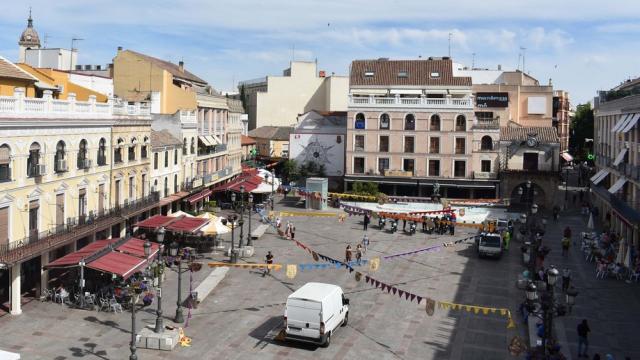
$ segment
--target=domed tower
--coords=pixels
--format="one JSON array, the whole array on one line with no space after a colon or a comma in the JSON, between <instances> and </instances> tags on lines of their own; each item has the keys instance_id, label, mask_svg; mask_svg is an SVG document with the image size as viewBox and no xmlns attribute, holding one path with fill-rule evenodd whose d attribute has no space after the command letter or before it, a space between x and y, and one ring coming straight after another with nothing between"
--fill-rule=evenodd
<instances>
[{"instance_id":1,"label":"domed tower","mask_svg":"<svg viewBox=\"0 0 640 360\"><path fill-rule=\"evenodd\" d=\"M38 33L36 31L33 27L33 22L30 9L27 28L23 31L19 40L19 63L25 63L26 51L28 49L40 49L41 45Z\"/></svg>"}]
</instances>

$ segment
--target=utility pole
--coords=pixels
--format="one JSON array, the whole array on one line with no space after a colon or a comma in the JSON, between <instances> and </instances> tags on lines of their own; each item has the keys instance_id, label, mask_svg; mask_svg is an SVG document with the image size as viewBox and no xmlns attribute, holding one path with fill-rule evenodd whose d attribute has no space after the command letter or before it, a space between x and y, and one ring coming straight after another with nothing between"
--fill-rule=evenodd
<instances>
[{"instance_id":1,"label":"utility pole","mask_svg":"<svg viewBox=\"0 0 640 360\"><path fill-rule=\"evenodd\" d=\"M475 57L476 53L474 53L476 52L472 53L472 65L471 69L473 70L475 67Z\"/></svg>"},{"instance_id":2,"label":"utility pole","mask_svg":"<svg viewBox=\"0 0 640 360\"><path fill-rule=\"evenodd\" d=\"M526 48L524 47L520 47L520 49L522 53L522 72L525 73L525 64L526 52Z\"/></svg>"},{"instance_id":3,"label":"utility pole","mask_svg":"<svg viewBox=\"0 0 640 360\"><path fill-rule=\"evenodd\" d=\"M73 69L73 59L74 45L76 41L80 41L84 40L83 38L79 38L73 37L71 40L71 50L70 57L69 61L70 61L69 71L71 72Z\"/></svg>"}]
</instances>

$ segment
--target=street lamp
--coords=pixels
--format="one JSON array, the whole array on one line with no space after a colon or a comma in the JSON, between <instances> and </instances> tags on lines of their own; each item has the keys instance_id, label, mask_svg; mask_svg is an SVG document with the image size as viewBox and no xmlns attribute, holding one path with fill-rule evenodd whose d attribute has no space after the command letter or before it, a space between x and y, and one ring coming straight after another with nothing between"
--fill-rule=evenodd
<instances>
[{"instance_id":1,"label":"street lamp","mask_svg":"<svg viewBox=\"0 0 640 360\"><path fill-rule=\"evenodd\" d=\"M243 245L242 244L244 235L243 234L243 227L244 219L243 221L244 209L244 196L245 188L242 184L240 187L240 192L241 208L239 226L240 224L240 229L239 248L241 249Z\"/></svg>"},{"instance_id":2,"label":"street lamp","mask_svg":"<svg viewBox=\"0 0 640 360\"><path fill-rule=\"evenodd\" d=\"M232 235L231 244L231 249L229 254L230 258L230 263L236 263L237 261L237 257L235 251L235 245L234 235L236 226L235 225L235 220L237 219L237 215L230 215L228 218L231 224ZM226 226L226 222L224 218L222 221ZM232 198L235 198L234 194L232 194Z\"/></svg>"},{"instance_id":3,"label":"street lamp","mask_svg":"<svg viewBox=\"0 0 640 360\"><path fill-rule=\"evenodd\" d=\"M254 198L252 193L250 193L248 197L249 210L249 214L248 218L249 220L249 224L247 238L247 245L250 246L252 245L251 226L251 218L253 207L253 202Z\"/></svg>"},{"instance_id":4,"label":"street lamp","mask_svg":"<svg viewBox=\"0 0 640 360\"><path fill-rule=\"evenodd\" d=\"M157 302L156 319L154 331L156 333L160 333L164 332L164 327L162 315L162 287L163 265L162 256L163 246L165 235L165 227L160 227L157 232L157 240L160 246L158 252L157 263L157 267L156 265L158 279L157 294L158 304Z\"/></svg>"},{"instance_id":5,"label":"street lamp","mask_svg":"<svg viewBox=\"0 0 640 360\"><path fill-rule=\"evenodd\" d=\"M142 289L139 286L137 287L129 285L128 287L129 293L131 297L131 313L132 327L131 332L130 353L129 360L137 360L136 349L136 305L139 299L140 294L142 293Z\"/></svg>"},{"instance_id":6,"label":"street lamp","mask_svg":"<svg viewBox=\"0 0 640 360\"><path fill-rule=\"evenodd\" d=\"M269 175L271 174L267 173L265 175L265 180L268 182L271 177L271 179L271 183L272 187L270 197L270 203L271 209L273 212L274 208L274 188L275 174L274 174L271 176Z\"/></svg>"},{"instance_id":7,"label":"street lamp","mask_svg":"<svg viewBox=\"0 0 640 360\"><path fill-rule=\"evenodd\" d=\"M177 303L176 301L177 307L176 312L174 320L175 323L180 323L184 322L184 318L181 303L181 284L182 266L182 262L179 256L180 252L178 243L174 241L170 246L170 254L175 260L178 264L178 286Z\"/></svg>"}]
</instances>

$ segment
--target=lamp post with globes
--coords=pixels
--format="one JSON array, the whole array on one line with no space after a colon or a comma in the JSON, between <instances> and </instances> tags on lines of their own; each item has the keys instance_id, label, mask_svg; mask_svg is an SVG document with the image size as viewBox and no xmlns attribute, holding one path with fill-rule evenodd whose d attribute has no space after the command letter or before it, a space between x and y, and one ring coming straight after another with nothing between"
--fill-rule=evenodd
<instances>
[{"instance_id":1,"label":"lamp post with globes","mask_svg":"<svg viewBox=\"0 0 640 360\"><path fill-rule=\"evenodd\" d=\"M249 193L248 198L249 211L248 216L249 223L248 224L247 241L247 245L250 246L252 245L251 226L251 219L253 208L253 202L254 198L252 193Z\"/></svg>"},{"instance_id":2,"label":"lamp post with globes","mask_svg":"<svg viewBox=\"0 0 640 360\"><path fill-rule=\"evenodd\" d=\"M156 273L158 277L157 296L157 301L156 320L154 330L155 333L160 333L164 332L164 327L162 315L162 285L163 269L162 252L164 247L165 229L164 227L160 227L157 232L157 240L159 244L158 257L157 255Z\"/></svg>"},{"instance_id":3,"label":"lamp post with globes","mask_svg":"<svg viewBox=\"0 0 640 360\"><path fill-rule=\"evenodd\" d=\"M243 220L244 212L244 198L245 188L242 184L240 187L240 199L241 203L240 214L240 222L239 220L240 229L239 248L242 249L243 243L243 239L244 235L243 232L243 228L244 218Z\"/></svg>"},{"instance_id":4,"label":"lamp post with globes","mask_svg":"<svg viewBox=\"0 0 640 360\"><path fill-rule=\"evenodd\" d=\"M271 177L271 182L272 187L271 192L269 199L272 212L274 209L274 190L275 174L271 175L268 173L266 173L265 176L265 180L268 182Z\"/></svg>"},{"instance_id":5,"label":"lamp post with globes","mask_svg":"<svg viewBox=\"0 0 640 360\"><path fill-rule=\"evenodd\" d=\"M235 215L230 215L228 218L228 223L230 223L232 237L231 235L231 248L229 254L229 262L232 263L236 263L237 261L237 256L235 248L235 241L234 237L235 229L236 227L235 222L237 218L237 215L233 214ZM227 224L227 220L223 219L222 222L225 226ZM232 194L232 199L235 199L235 194Z\"/></svg>"},{"instance_id":6,"label":"lamp post with globes","mask_svg":"<svg viewBox=\"0 0 640 360\"><path fill-rule=\"evenodd\" d=\"M178 286L177 299L176 306L177 304L176 312L174 320L175 323L180 323L184 322L184 318L183 313L181 301L181 294L182 280L181 282L182 274L182 259L180 259L181 254L180 253L179 246L177 242L173 241L170 247L170 254L175 260L178 264Z\"/></svg>"}]
</instances>

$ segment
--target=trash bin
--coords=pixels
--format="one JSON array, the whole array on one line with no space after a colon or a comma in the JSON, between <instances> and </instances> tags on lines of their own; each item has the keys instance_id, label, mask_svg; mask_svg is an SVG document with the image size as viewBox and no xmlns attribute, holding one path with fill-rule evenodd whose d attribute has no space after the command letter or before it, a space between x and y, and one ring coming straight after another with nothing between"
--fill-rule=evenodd
<instances>
[{"instance_id":1,"label":"trash bin","mask_svg":"<svg viewBox=\"0 0 640 360\"><path fill-rule=\"evenodd\" d=\"M230 251L230 262L233 263L237 263L238 259L238 251L234 249L233 251Z\"/></svg>"}]
</instances>

